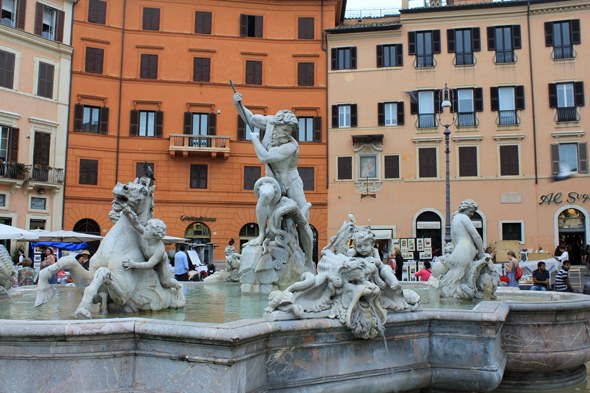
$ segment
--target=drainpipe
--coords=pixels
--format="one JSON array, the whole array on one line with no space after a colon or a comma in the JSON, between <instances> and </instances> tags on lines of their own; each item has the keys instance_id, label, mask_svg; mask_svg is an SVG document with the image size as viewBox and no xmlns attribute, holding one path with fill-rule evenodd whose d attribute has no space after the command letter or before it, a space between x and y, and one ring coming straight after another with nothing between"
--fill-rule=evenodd
<instances>
[{"instance_id":1,"label":"drainpipe","mask_svg":"<svg viewBox=\"0 0 590 393\"><path fill-rule=\"evenodd\" d=\"M72 88L73 66L73 57L74 53L72 50L72 54L70 66L70 80L68 102L66 129L65 157L63 177L63 188L62 209L61 226L62 230L64 226L65 214L65 199L66 181L67 177L66 175L67 169L68 147L69 133L71 100ZM75 5L80 1L76 0L72 5L72 9L71 11L72 15L71 19L70 36L70 45L73 49L73 33L74 9Z\"/></svg>"},{"instance_id":2,"label":"drainpipe","mask_svg":"<svg viewBox=\"0 0 590 393\"><path fill-rule=\"evenodd\" d=\"M321 35L322 33L321 42L321 49L325 52L326 64L326 115L325 117L326 131L326 185L327 189L329 189L329 143L328 128L328 124L329 116L328 118L329 109L328 102L329 104L328 95L328 66L327 39L327 34L326 37L326 47L324 47L324 38L325 34L324 27L324 2L325 1L321 0Z\"/></svg>"},{"instance_id":3,"label":"drainpipe","mask_svg":"<svg viewBox=\"0 0 590 393\"><path fill-rule=\"evenodd\" d=\"M535 104L534 84L533 73L533 68L532 51L531 40L530 17L530 0L527 3L527 17L528 39L529 54L530 70L531 92L532 103L533 125L533 132L534 154L535 178L535 184L538 184L538 177L537 154L536 127Z\"/></svg>"},{"instance_id":4,"label":"drainpipe","mask_svg":"<svg viewBox=\"0 0 590 393\"><path fill-rule=\"evenodd\" d=\"M124 0L123 20L122 27L122 39L121 48L120 71L119 89L118 108L118 113L117 136L116 161L116 170L115 185L118 181L119 156L120 148L120 135L121 113L122 87L123 81L123 64L124 42L125 33L126 11L126 6L127 0Z\"/></svg>"}]
</instances>

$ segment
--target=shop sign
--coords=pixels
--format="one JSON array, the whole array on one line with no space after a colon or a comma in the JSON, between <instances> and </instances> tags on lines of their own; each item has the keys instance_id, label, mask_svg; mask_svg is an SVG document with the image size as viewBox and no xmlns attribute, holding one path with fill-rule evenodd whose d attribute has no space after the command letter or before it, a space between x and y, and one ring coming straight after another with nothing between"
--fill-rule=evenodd
<instances>
[{"instance_id":1,"label":"shop sign","mask_svg":"<svg viewBox=\"0 0 590 393\"><path fill-rule=\"evenodd\" d=\"M561 192L555 193L550 193L543 195L541 195L539 205L547 204L549 205L553 203L556 204L560 204L564 202L564 201L569 204L573 204L577 201L583 203L590 199L590 194L581 194L573 191L565 195Z\"/></svg>"},{"instance_id":2,"label":"shop sign","mask_svg":"<svg viewBox=\"0 0 590 393\"><path fill-rule=\"evenodd\" d=\"M187 216L183 215L179 218L183 221L216 221L216 218L202 217Z\"/></svg>"}]
</instances>

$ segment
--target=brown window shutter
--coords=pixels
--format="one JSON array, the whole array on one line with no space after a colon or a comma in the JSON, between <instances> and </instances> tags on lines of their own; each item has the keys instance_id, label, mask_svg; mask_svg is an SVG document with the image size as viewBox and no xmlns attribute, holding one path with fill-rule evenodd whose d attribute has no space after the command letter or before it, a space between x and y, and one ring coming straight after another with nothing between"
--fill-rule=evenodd
<instances>
[{"instance_id":1,"label":"brown window shutter","mask_svg":"<svg viewBox=\"0 0 590 393\"><path fill-rule=\"evenodd\" d=\"M93 185L97 185L98 169L98 160L87 160L89 161L88 170L89 180L89 184Z\"/></svg>"},{"instance_id":2,"label":"brown window shutter","mask_svg":"<svg viewBox=\"0 0 590 393\"><path fill-rule=\"evenodd\" d=\"M50 154L51 134L46 133L42 133L43 136L42 141L42 148L41 165L44 166L48 166L49 164Z\"/></svg>"},{"instance_id":3,"label":"brown window shutter","mask_svg":"<svg viewBox=\"0 0 590 393\"><path fill-rule=\"evenodd\" d=\"M238 113L237 140L246 140L246 126L244 121L240 115Z\"/></svg>"},{"instance_id":4,"label":"brown window shutter","mask_svg":"<svg viewBox=\"0 0 590 393\"><path fill-rule=\"evenodd\" d=\"M262 85L262 62L258 61L260 62L255 62L254 68L254 72L255 84Z\"/></svg>"},{"instance_id":5,"label":"brown window shutter","mask_svg":"<svg viewBox=\"0 0 590 393\"><path fill-rule=\"evenodd\" d=\"M339 109L338 105L332 105L332 128L338 128L339 126Z\"/></svg>"},{"instance_id":6,"label":"brown window shutter","mask_svg":"<svg viewBox=\"0 0 590 393\"><path fill-rule=\"evenodd\" d=\"M210 135L216 135L216 118L217 114L215 113L210 113L208 116L208 130L207 134Z\"/></svg>"},{"instance_id":7,"label":"brown window shutter","mask_svg":"<svg viewBox=\"0 0 590 393\"><path fill-rule=\"evenodd\" d=\"M203 23L203 34L211 34L212 20L212 13L210 12L204 12Z\"/></svg>"},{"instance_id":8,"label":"brown window shutter","mask_svg":"<svg viewBox=\"0 0 590 393\"><path fill-rule=\"evenodd\" d=\"M204 33L203 32L203 13L198 11L196 11L195 14L195 33L200 34Z\"/></svg>"},{"instance_id":9,"label":"brown window shutter","mask_svg":"<svg viewBox=\"0 0 590 393\"><path fill-rule=\"evenodd\" d=\"M46 80L46 97L49 98L53 98L53 94L54 74L54 65L47 65L46 67L47 71Z\"/></svg>"},{"instance_id":10,"label":"brown window shutter","mask_svg":"<svg viewBox=\"0 0 590 393\"><path fill-rule=\"evenodd\" d=\"M578 158L579 162L578 171L580 173L588 173L587 143L585 142L583 143L579 143L578 146Z\"/></svg>"},{"instance_id":11,"label":"brown window shutter","mask_svg":"<svg viewBox=\"0 0 590 393\"><path fill-rule=\"evenodd\" d=\"M160 26L160 9L158 8L154 8L152 11L152 30L158 31L160 29L159 24Z\"/></svg>"},{"instance_id":12,"label":"brown window shutter","mask_svg":"<svg viewBox=\"0 0 590 393\"><path fill-rule=\"evenodd\" d=\"M103 72L104 49L97 49L95 59L95 72L101 75Z\"/></svg>"},{"instance_id":13,"label":"brown window shutter","mask_svg":"<svg viewBox=\"0 0 590 393\"><path fill-rule=\"evenodd\" d=\"M305 18L298 18L298 39L305 39L306 37L305 27L306 28Z\"/></svg>"},{"instance_id":14,"label":"brown window shutter","mask_svg":"<svg viewBox=\"0 0 590 393\"><path fill-rule=\"evenodd\" d=\"M244 37L248 35L248 15L242 14L240 16L240 36L242 36Z\"/></svg>"},{"instance_id":15,"label":"brown window shutter","mask_svg":"<svg viewBox=\"0 0 590 393\"><path fill-rule=\"evenodd\" d=\"M149 63L150 74L149 78L152 79L157 79L158 77L158 55L149 55Z\"/></svg>"},{"instance_id":16,"label":"brown window shutter","mask_svg":"<svg viewBox=\"0 0 590 393\"><path fill-rule=\"evenodd\" d=\"M211 81L210 80L210 63L211 59L207 58L204 58L202 61L202 81L207 82Z\"/></svg>"},{"instance_id":17,"label":"brown window shutter","mask_svg":"<svg viewBox=\"0 0 590 393\"><path fill-rule=\"evenodd\" d=\"M65 14L63 11L57 10L56 27L56 41L60 42L64 42L63 41Z\"/></svg>"},{"instance_id":18,"label":"brown window shutter","mask_svg":"<svg viewBox=\"0 0 590 393\"><path fill-rule=\"evenodd\" d=\"M137 110L131 110L130 113L130 124L129 135L132 136L138 136L139 113L139 111Z\"/></svg>"},{"instance_id":19,"label":"brown window shutter","mask_svg":"<svg viewBox=\"0 0 590 393\"><path fill-rule=\"evenodd\" d=\"M314 86L314 73L315 75L314 68L314 63L308 63L306 67L307 67L306 85L309 86Z\"/></svg>"},{"instance_id":20,"label":"brown window shutter","mask_svg":"<svg viewBox=\"0 0 590 393\"><path fill-rule=\"evenodd\" d=\"M262 37L263 35L263 17L261 16L255 16L255 37Z\"/></svg>"},{"instance_id":21,"label":"brown window shutter","mask_svg":"<svg viewBox=\"0 0 590 393\"><path fill-rule=\"evenodd\" d=\"M352 157L338 157L338 177L336 177L340 180L347 180L352 179Z\"/></svg>"},{"instance_id":22,"label":"brown window shutter","mask_svg":"<svg viewBox=\"0 0 590 393\"><path fill-rule=\"evenodd\" d=\"M305 77L306 76L305 69L305 63L298 63L298 86L305 86Z\"/></svg>"},{"instance_id":23,"label":"brown window shutter","mask_svg":"<svg viewBox=\"0 0 590 393\"><path fill-rule=\"evenodd\" d=\"M44 11L44 5L41 3L37 2L36 5L35 23L34 32L35 35L42 36L43 15Z\"/></svg>"},{"instance_id":24,"label":"brown window shutter","mask_svg":"<svg viewBox=\"0 0 590 393\"><path fill-rule=\"evenodd\" d=\"M399 170L399 156L395 155L389 155L384 157L384 162L385 170L384 177L390 179L395 179L400 177Z\"/></svg>"},{"instance_id":25,"label":"brown window shutter","mask_svg":"<svg viewBox=\"0 0 590 393\"><path fill-rule=\"evenodd\" d=\"M313 121L314 125L313 141L316 142L321 143L322 141L322 117L320 116L316 116Z\"/></svg>"},{"instance_id":26,"label":"brown window shutter","mask_svg":"<svg viewBox=\"0 0 590 393\"><path fill-rule=\"evenodd\" d=\"M506 146L500 146L501 173L502 176L510 176L519 175L518 154L518 146L514 145L508 145Z\"/></svg>"},{"instance_id":27,"label":"brown window shutter","mask_svg":"<svg viewBox=\"0 0 590 393\"><path fill-rule=\"evenodd\" d=\"M14 80L15 58L15 54L10 53L6 52L0 50L0 86L10 89L14 88Z\"/></svg>"},{"instance_id":28,"label":"brown window shutter","mask_svg":"<svg viewBox=\"0 0 590 393\"><path fill-rule=\"evenodd\" d=\"M473 146L466 147L459 147L459 176L477 176L477 147Z\"/></svg>"},{"instance_id":29,"label":"brown window shutter","mask_svg":"<svg viewBox=\"0 0 590 393\"><path fill-rule=\"evenodd\" d=\"M552 174L556 176L559 172L560 155L559 154L559 145L557 144L551 144L550 148L551 160L551 166Z\"/></svg>"},{"instance_id":30,"label":"brown window shutter","mask_svg":"<svg viewBox=\"0 0 590 393\"><path fill-rule=\"evenodd\" d=\"M397 125L404 125L405 118L404 115L404 102L402 101L399 102L398 101L396 105L397 109Z\"/></svg>"},{"instance_id":31,"label":"brown window shutter","mask_svg":"<svg viewBox=\"0 0 590 393\"><path fill-rule=\"evenodd\" d=\"M436 154L436 148L419 148L419 177L422 178L433 177L437 177Z\"/></svg>"},{"instance_id":32,"label":"brown window shutter","mask_svg":"<svg viewBox=\"0 0 590 393\"><path fill-rule=\"evenodd\" d=\"M19 137L19 128L11 128L10 131L9 140L10 138L9 145L9 149L8 156L7 160L11 162L18 162Z\"/></svg>"},{"instance_id":33,"label":"brown window shutter","mask_svg":"<svg viewBox=\"0 0 590 393\"><path fill-rule=\"evenodd\" d=\"M350 109L351 117L351 123L350 121L351 127L357 127L358 123L357 104L352 104L351 106L350 104L351 111Z\"/></svg>"},{"instance_id":34,"label":"brown window shutter","mask_svg":"<svg viewBox=\"0 0 590 393\"><path fill-rule=\"evenodd\" d=\"M156 111L155 114L155 125L154 136L157 137L162 138L163 136L163 111Z\"/></svg>"},{"instance_id":35,"label":"brown window shutter","mask_svg":"<svg viewBox=\"0 0 590 393\"><path fill-rule=\"evenodd\" d=\"M299 141L299 134L301 130L297 127L292 130L292 132L291 136L297 141ZM304 117L303 119L305 119ZM305 138L304 139L305 141Z\"/></svg>"},{"instance_id":36,"label":"brown window shutter","mask_svg":"<svg viewBox=\"0 0 590 393\"><path fill-rule=\"evenodd\" d=\"M84 106L80 104L75 104L74 113L74 118L73 129L76 133L82 131L83 118Z\"/></svg>"},{"instance_id":37,"label":"brown window shutter","mask_svg":"<svg viewBox=\"0 0 590 393\"><path fill-rule=\"evenodd\" d=\"M79 165L79 184L88 184L88 161L90 160L81 159Z\"/></svg>"},{"instance_id":38,"label":"brown window shutter","mask_svg":"<svg viewBox=\"0 0 590 393\"><path fill-rule=\"evenodd\" d=\"M20 1L18 2L17 21L17 28L23 30L25 29L26 9L26 7L27 1Z\"/></svg>"},{"instance_id":39,"label":"brown window shutter","mask_svg":"<svg viewBox=\"0 0 590 393\"><path fill-rule=\"evenodd\" d=\"M109 108L107 107L102 107L101 106L100 111L99 120L100 118L99 127L99 133L106 135L108 134L109 113Z\"/></svg>"},{"instance_id":40,"label":"brown window shutter","mask_svg":"<svg viewBox=\"0 0 590 393\"><path fill-rule=\"evenodd\" d=\"M574 92L575 106L580 107L584 106L585 105L584 86L584 82L582 81L577 81L579 82L574 82Z\"/></svg>"},{"instance_id":41,"label":"brown window shutter","mask_svg":"<svg viewBox=\"0 0 590 393\"><path fill-rule=\"evenodd\" d=\"M140 78L148 78L149 73L148 72L148 63L149 65L148 55L143 54L141 55L140 68Z\"/></svg>"},{"instance_id":42,"label":"brown window shutter","mask_svg":"<svg viewBox=\"0 0 590 393\"><path fill-rule=\"evenodd\" d=\"M192 131L193 115L191 112L184 112L184 129L183 127L184 132L182 132L186 135L192 135Z\"/></svg>"},{"instance_id":43,"label":"brown window shutter","mask_svg":"<svg viewBox=\"0 0 590 393\"><path fill-rule=\"evenodd\" d=\"M246 61L246 84L253 84L254 76L253 77L254 72L253 67L253 63L250 61Z\"/></svg>"},{"instance_id":44,"label":"brown window shutter","mask_svg":"<svg viewBox=\"0 0 590 393\"><path fill-rule=\"evenodd\" d=\"M383 51L384 45L377 45L376 48L377 64L377 68L380 68L384 66L383 55Z\"/></svg>"},{"instance_id":45,"label":"brown window shutter","mask_svg":"<svg viewBox=\"0 0 590 393\"><path fill-rule=\"evenodd\" d=\"M385 124L385 122L384 103L378 103L378 126L384 126Z\"/></svg>"}]
</instances>

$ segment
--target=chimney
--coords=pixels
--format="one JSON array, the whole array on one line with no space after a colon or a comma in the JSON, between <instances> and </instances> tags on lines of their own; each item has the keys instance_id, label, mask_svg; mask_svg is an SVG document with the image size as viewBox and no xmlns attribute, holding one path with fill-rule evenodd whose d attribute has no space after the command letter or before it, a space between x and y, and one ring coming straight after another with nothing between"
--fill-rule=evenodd
<instances>
[{"instance_id":1,"label":"chimney","mask_svg":"<svg viewBox=\"0 0 590 393\"><path fill-rule=\"evenodd\" d=\"M402 1L401 5L402 3L401 9L408 9L409 7L409 0L402 0Z\"/></svg>"}]
</instances>

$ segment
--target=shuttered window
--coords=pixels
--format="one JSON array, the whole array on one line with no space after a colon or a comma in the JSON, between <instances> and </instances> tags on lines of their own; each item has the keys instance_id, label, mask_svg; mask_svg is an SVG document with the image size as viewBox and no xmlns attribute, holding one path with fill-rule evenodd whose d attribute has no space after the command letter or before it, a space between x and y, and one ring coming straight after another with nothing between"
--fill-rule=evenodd
<instances>
[{"instance_id":1,"label":"shuttered window","mask_svg":"<svg viewBox=\"0 0 590 393\"><path fill-rule=\"evenodd\" d=\"M404 125L404 106L403 102L398 102L394 103L378 103L378 126L389 126Z\"/></svg>"},{"instance_id":2,"label":"shuttered window","mask_svg":"<svg viewBox=\"0 0 590 393\"><path fill-rule=\"evenodd\" d=\"M0 86L9 89L13 89L14 80L15 60L15 54L0 50Z\"/></svg>"},{"instance_id":3,"label":"shuttered window","mask_svg":"<svg viewBox=\"0 0 590 393\"><path fill-rule=\"evenodd\" d=\"M516 240L522 243L524 240L522 236L522 222L502 222L502 240Z\"/></svg>"},{"instance_id":4,"label":"shuttered window","mask_svg":"<svg viewBox=\"0 0 590 393\"><path fill-rule=\"evenodd\" d=\"M106 8L107 4L106 1L94 0L89 0L88 18L88 22L102 24L104 25L106 22Z\"/></svg>"},{"instance_id":5,"label":"shuttered window","mask_svg":"<svg viewBox=\"0 0 590 393\"><path fill-rule=\"evenodd\" d=\"M293 132L293 138L300 142L321 142L321 117L298 117L299 123L299 129Z\"/></svg>"},{"instance_id":6,"label":"shuttered window","mask_svg":"<svg viewBox=\"0 0 590 393\"><path fill-rule=\"evenodd\" d=\"M81 159L79 166L79 184L92 185L97 185L98 173L98 160Z\"/></svg>"},{"instance_id":7,"label":"shuttered window","mask_svg":"<svg viewBox=\"0 0 590 393\"><path fill-rule=\"evenodd\" d=\"M241 14L240 17L240 35L246 37L256 37L261 38L263 35L263 16L257 16Z\"/></svg>"},{"instance_id":8,"label":"shuttered window","mask_svg":"<svg viewBox=\"0 0 590 393\"><path fill-rule=\"evenodd\" d=\"M477 146L466 146L464 147L459 147L459 177L472 177L478 175L477 166Z\"/></svg>"},{"instance_id":9,"label":"shuttered window","mask_svg":"<svg viewBox=\"0 0 590 393\"><path fill-rule=\"evenodd\" d=\"M517 61L514 51L516 49L521 49L522 45L521 30L520 25L511 25L509 26L491 26L487 28L488 51L495 51L494 62L497 63L512 63Z\"/></svg>"},{"instance_id":10,"label":"shuttered window","mask_svg":"<svg viewBox=\"0 0 590 393\"><path fill-rule=\"evenodd\" d=\"M143 17L142 30L151 30L158 31L160 22L160 8L147 8L147 7L143 9Z\"/></svg>"},{"instance_id":11,"label":"shuttered window","mask_svg":"<svg viewBox=\"0 0 590 393\"><path fill-rule=\"evenodd\" d=\"M244 169L244 190L254 190L254 186L256 182L261 176L261 167L259 166L245 166Z\"/></svg>"},{"instance_id":12,"label":"shuttered window","mask_svg":"<svg viewBox=\"0 0 590 393\"><path fill-rule=\"evenodd\" d=\"M108 134L109 108L107 107L101 107L87 106L79 104L76 104L74 108L74 132L86 132L93 133Z\"/></svg>"},{"instance_id":13,"label":"shuttered window","mask_svg":"<svg viewBox=\"0 0 590 393\"><path fill-rule=\"evenodd\" d=\"M298 63L298 86L314 86L314 63Z\"/></svg>"},{"instance_id":14,"label":"shuttered window","mask_svg":"<svg viewBox=\"0 0 590 393\"><path fill-rule=\"evenodd\" d=\"M303 187L304 191L314 191L314 168L312 167L298 167L297 169L301 178L303 182Z\"/></svg>"},{"instance_id":15,"label":"shuttered window","mask_svg":"<svg viewBox=\"0 0 590 393\"><path fill-rule=\"evenodd\" d=\"M550 152L551 156L551 166L552 174L556 175L564 171L583 173L588 173L587 142L582 143L552 144Z\"/></svg>"},{"instance_id":16,"label":"shuttered window","mask_svg":"<svg viewBox=\"0 0 590 393\"><path fill-rule=\"evenodd\" d=\"M52 8L37 1L36 7L34 34L41 36L46 39L63 42L63 37L65 16L65 12Z\"/></svg>"},{"instance_id":17,"label":"shuttered window","mask_svg":"<svg viewBox=\"0 0 590 393\"><path fill-rule=\"evenodd\" d=\"M331 58L332 56L331 65L332 63L331 70L353 69L357 68L357 47L346 47L344 48L333 48L331 51Z\"/></svg>"},{"instance_id":18,"label":"shuttered window","mask_svg":"<svg viewBox=\"0 0 590 393\"><path fill-rule=\"evenodd\" d=\"M262 85L262 61L246 61L246 84Z\"/></svg>"},{"instance_id":19,"label":"shuttered window","mask_svg":"<svg viewBox=\"0 0 590 393\"><path fill-rule=\"evenodd\" d=\"M352 180L352 157L337 157L337 180Z\"/></svg>"},{"instance_id":20,"label":"shuttered window","mask_svg":"<svg viewBox=\"0 0 590 393\"><path fill-rule=\"evenodd\" d=\"M7 161L18 162L19 136L19 129L5 126L0 126L0 139L0 157L3 161ZM1 173L2 167L0 167L0 175Z\"/></svg>"},{"instance_id":21,"label":"shuttered window","mask_svg":"<svg viewBox=\"0 0 590 393\"><path fill-rule=\"evenodd\" d=\"M158 71L158 55L145 54L141 54L141 61L140 78L145 79L157 79Z\"/></svg>"},{"instance_id":22,"label":"shuttered window","mask_svg":"<svg viewBox=\"0 0 590 393\"><path fill-rule=\"evenodd\" d=\"M37 91L37 95L42 97L49 98L53 98L54 70L54 65L49 64L41 62L39 62L38 82Z\"/></svg>"},{"instance_id":23,"label":"shuttered window","mask_svg":"<svg viewBox=\"0 0 590 393\"><path fill-rule=\"evenodd\" d=\"M519 149L518 145L504 145L500 147L500 156L501 176L516 176L520 174L519 169Z\"/></svg>"},{"instance_id":24,"label":"shuttered window","mask_svg":"<svg viewBox=\"0 0 590 393\"><path fill-rule=\"evenodd\" d=\"M581 43L580 19L575 19L573 20L546 22L544 26L545 32L545 43L547 47L553 47L552 58L555 59L562 59L575 58L575 51L573 50L573 46Z\"/></svg>"},{"instance_id":25,"label":"shuttered window","mask_svg":"<svg viewBox=\"0 0 590 393\"><path fill-rule=\"evenodd\" d=\"M377 68L386 67L392 67L396 66L399 67L403 66L403 44L392 44L388 45L376 45L377 53Z\"/></svg>"},{"instance_id":26,"label":"shuttered window","mask_svg":"<svg viewBox=\"0 0 590 393\"><path fill-rule=\"evenodd\" d=\"M474 52L481 50L480 29L478 28L471 28L467 29L447 29L447 47L449 53L455 53L455 65L470 65L475 64Z\"/></svg>"},{"instance_id":27,"label":"shuttered window","mask_svg":"<svg viewBox=\"0 0 590 393\"><path fill-rule=\"evenodd\" d=\"M200 165L192 164L190 167L190 188L195 189L207 189L207 165Z\"/></svg>"},{"instance_id":28,"label":"shuttered window","mask_svg":"<svg viewBox=\"0 0 590 393\"><path fill-rule=\"evenodd\" d=\"M34 144L33 164L45 167L49 165L50 158L50 154L51 134L47 133L39 132L35 132L34 139L35 137Z\"/></svg>"},{"instance_id":29,"label":"shuttered window","mask_svg":"<svg viewBox=\"0 0 590 393\"><path fill-rule=\"evenodd\" d=\"M212 12L207 12L195 11L195 33L200 34L211 34L212 16Z\"/></svg>"},{"instance_id":30,"label":"shuttered window","mask_svg":"<svg viewBox=\"0 0 590 393\"><path fill-rule=\"evenodd\" d=\"M103 69L104 49L88 47L86 48L85 71L86 72L101 74L103 73Z\"/></svg>"},{"instance_id":31,"label":"shuttered window","mask_svg":"<svg viewBox=\"0 0 590 393\"><path fill-rule=\"evenodd\" d=\"M332 105L332 128L357 127L358 121L358 113L357 104L350 105Z\"/></svg>"},{"instance_id":32,"label":"shuttered window","mask_svg":"<svg viewBox=\"0 0 590 393\"><path fill-rule=\"evenodd\" d=\"M200 58L194 57L193 77L193 81L210 82L210 66L211 58Z\"/></svg>"},{"instance_id":33,"label":"shuttered window","mask_svg":"<svg viewBox=\"0 0 590 393\"><path fill-rule=\"evenodd\" d=\"M314 39L314 18L306 17L299 17L298 20L298 39Z\"/></svg>"},{"instance_id":34,"label":"shuttered window","mask_svg":"<svg viewBox=\"0 0 590 393\"><path fill-rule=\"evenodd\" d=\"M399 155L385 155L384 158L384 179L398 179L400 178Z\"/></svg>"},{"instance_id":35,"label":"shuttered window","mask_svg":"<svg viewBox=\"0 0 590 393\"><path fill-rule=\"evenodd\" d=\"M155 137L163 137L163 111L146 111L132 110L130 114L130 136Z\"/></svg>"},{"instance_id":36,"label":"shuttered window","mask_svg":"<svg viewBox=\"0 0 590 393\"><path fill-rule=\"evenodd\" d=\"M437 161L436 157L437 155L436 148L419 148L419 178L426 178L437 177Z\"/></svg>"},{"instance_id":37,"label":"shuttered window","mask_svg":"<svg viewBox=\"0 0 590 393\"><path fill-rule=\"evenodd\" d=\"M408 54L417 56L414 64L416 68L431 67L435 66L433 55L441 52L440 34L440 30L432 30L428 31L408 32Z\"/></svg>"}]
</instances>

